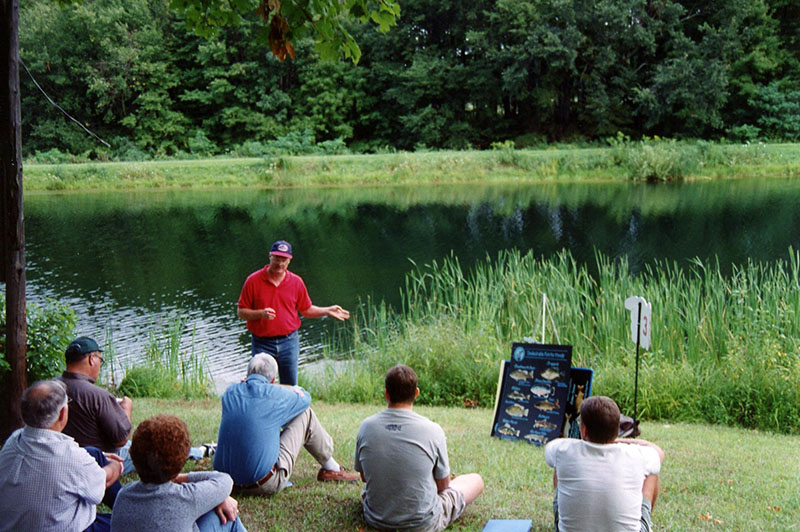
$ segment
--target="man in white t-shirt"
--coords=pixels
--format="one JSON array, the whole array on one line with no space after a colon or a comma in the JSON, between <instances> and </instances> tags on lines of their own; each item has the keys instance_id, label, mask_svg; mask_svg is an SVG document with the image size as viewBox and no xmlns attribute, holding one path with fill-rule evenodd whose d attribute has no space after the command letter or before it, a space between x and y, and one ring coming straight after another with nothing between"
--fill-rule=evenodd
<instances>
[{"instance_id":1,"label":"man in white t-shirt","mask_svg":"<svg viewBox=\"0 0 800 532\"><path fill-rule=\"evenodd\" d=\"M596 396L583 400L580 413L580 430L582 439L555 439L545 446L545 462L554 469L554 485L556 492L554 506L556 532L650 532L652 526L651 513L660 489L659 473L665 454L656 444L640 439L618 439L620 414L617 404L610 397Z\"/></svg>"}]
</instances>

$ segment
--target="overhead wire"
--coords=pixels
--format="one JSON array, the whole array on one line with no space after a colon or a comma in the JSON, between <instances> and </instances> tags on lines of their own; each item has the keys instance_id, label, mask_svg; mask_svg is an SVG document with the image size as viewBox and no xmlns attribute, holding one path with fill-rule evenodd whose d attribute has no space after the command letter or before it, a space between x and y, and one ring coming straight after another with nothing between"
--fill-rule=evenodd
<instances>
[{"instance_id":1,"label":"overhead wire","mask_svg":"<svg viewBox=\"0 0 800 532\"><path fill-rule=\"evenodd\" d=\"M111 145L88 128L78 120L73 117L54 101L49 96L42 88L33 76L32 74L21 58L20 57L19 61L36 87L44 96L47 100L67 117L81 127L85 131L95 138L108 148L111 148Z\"/></svg>"}]
</instances>

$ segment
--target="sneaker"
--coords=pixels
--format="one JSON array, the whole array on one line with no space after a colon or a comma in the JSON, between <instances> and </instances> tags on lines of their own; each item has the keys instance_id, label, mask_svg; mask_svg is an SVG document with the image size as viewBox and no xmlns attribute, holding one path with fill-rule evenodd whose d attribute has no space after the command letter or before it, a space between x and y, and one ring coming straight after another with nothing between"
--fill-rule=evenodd
<instances>
[{"instance_id":1,"label":"sneaker","mask_svg":"<svg viewBox=\"0 0 800 532\"><path fill-rule=\"evenodd\" d=\"M362 480L359 473L348 473L345 468L341 467L339 471L330 470L321 468L319 471L317 478L318 481L333 481L354 482Z\"/></svg>"},{"instance_id":2,"label":"sneaker","mask_svg":"<svg viewBox=\"0 0 800 532\"><path fill-rule=\"evenodd\" d=\"M217 445L215 441L210 443L202 444L201 448L203 449L203 458L208 458L212 457L215 453Z\"/></svg>"}]
</instances>

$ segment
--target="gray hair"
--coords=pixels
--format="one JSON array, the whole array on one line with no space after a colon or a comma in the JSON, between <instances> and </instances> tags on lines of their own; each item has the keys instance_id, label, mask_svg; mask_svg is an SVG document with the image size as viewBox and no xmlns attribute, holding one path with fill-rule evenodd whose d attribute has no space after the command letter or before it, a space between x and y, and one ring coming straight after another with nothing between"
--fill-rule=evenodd
<instances>
[{"instance_id":1,"label":"gray hair","mask_svg":"<svg viewBox=\"0 0 800 532\"><path fill-rule=\"evenodd\" d=\"M272 382L278 374L278 365L274 357L266 353L258 353L253 357L248 365L247 372L248 376L252 374L258 374L263 376L270 382Z\"/></svg>"},{"instance_id":2,"label":"gray hair","mask_svg":"<svg viewBox=\"0 0 800 532\"><path fill-rule=\"evenodd\" d=\"M66 387L62 382L55 380L48 380L44 381L38 381L25 390L22 396L21 405L21 415L26 425L36 428L49 428L57 421L61 410L68 402L67 398Z\"/></svg>"}]
</instances>

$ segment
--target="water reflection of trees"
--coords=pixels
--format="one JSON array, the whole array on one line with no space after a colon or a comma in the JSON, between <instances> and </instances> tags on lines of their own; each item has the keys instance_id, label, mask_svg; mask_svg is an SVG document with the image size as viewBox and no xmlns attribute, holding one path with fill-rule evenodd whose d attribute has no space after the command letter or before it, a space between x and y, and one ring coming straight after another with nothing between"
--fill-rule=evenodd
<instances>
[{"instance_id":1,"label":"water reflection of trees","mask_svg":"<svg viewBox=\"0 0 800 532\"><path fill-rule=\"evenodd\" d=\"M634 269L656 258L681 261L686 258L719 256L722 264L783 257L789 245L800 246L799 183L785 180L754 180L657 186L618 184L552 183L523 186L437 186L363 189L318 189L290 191L201 191L47 195L26 197L29 252L35 265L30 280L89 293L99 291L123 304L143 304L159 293L175 300L189 289L196 297L235 302L243 277L265 262L270 243L279 237L293 241L297 255L292 267L306 278L317 300L352 302L358 293L395 301L410 259L420 264L453 252L465 265L503 249L516 248L546 255L567 247L579 261L593 263L596 248L611 256L628 256Z\"/></svg>"}]
</instances>

